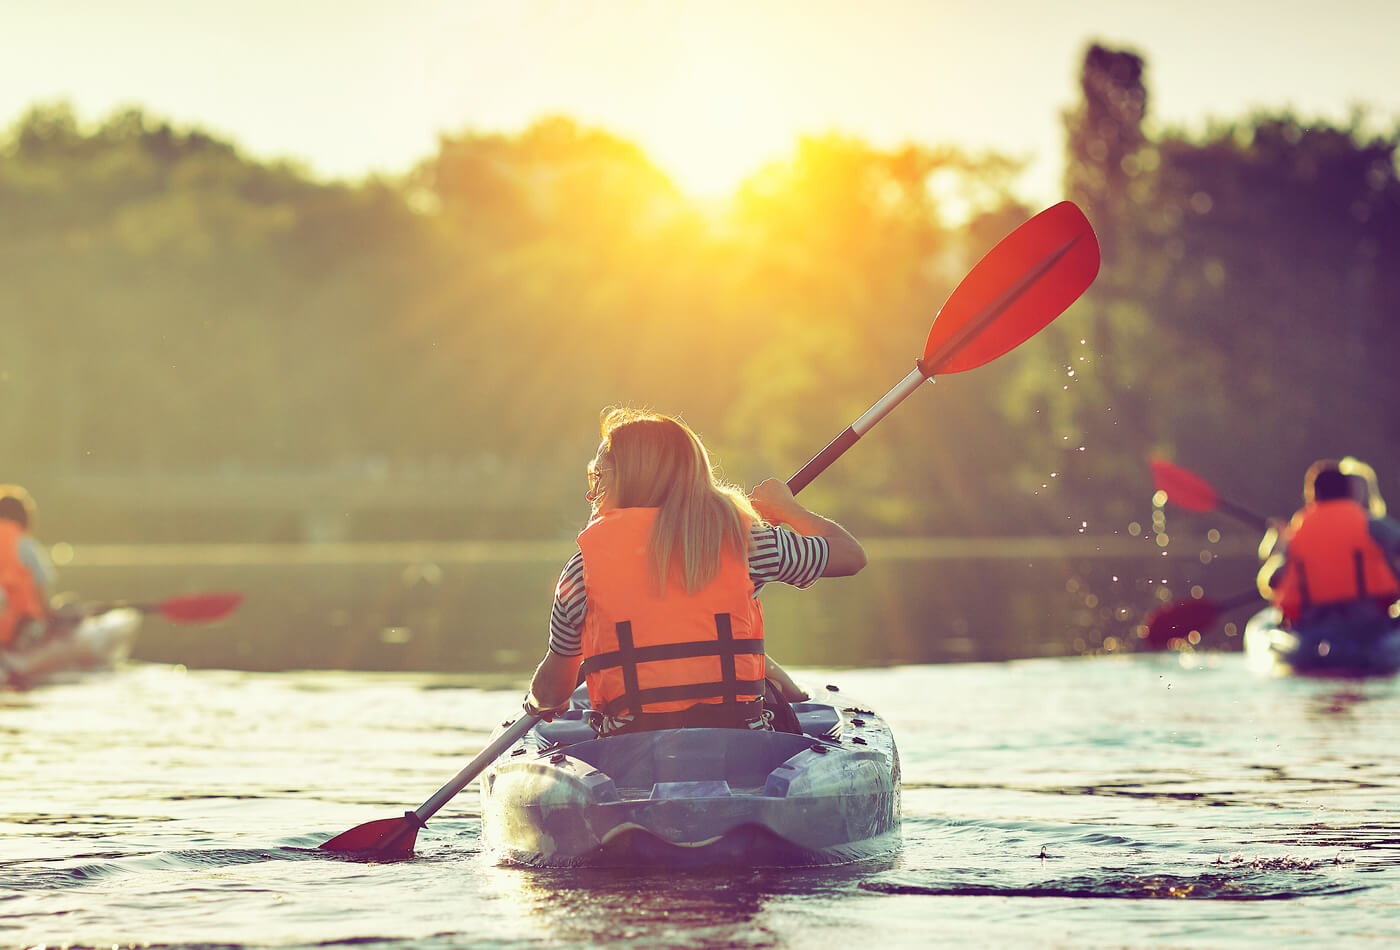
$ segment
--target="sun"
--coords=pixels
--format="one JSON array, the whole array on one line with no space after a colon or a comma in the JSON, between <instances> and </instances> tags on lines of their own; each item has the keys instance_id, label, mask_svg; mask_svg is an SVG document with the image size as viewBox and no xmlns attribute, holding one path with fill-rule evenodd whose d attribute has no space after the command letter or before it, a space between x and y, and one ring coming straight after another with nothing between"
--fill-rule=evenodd
<instances>
[{"instance_id":1,"label":"sun","mask_svg":"<svg viewBox=\"0 0 1400 950\"><path fill-rule=\"evenodd\" d=\"M754 74L731 63L713 60L683 68L652 101L654 105L634 132L643 148L682 191L694 198L715 199L731 196L742 182L766 164L791 151L798 137L779 93Z\"/></svg>"}]
</instances>

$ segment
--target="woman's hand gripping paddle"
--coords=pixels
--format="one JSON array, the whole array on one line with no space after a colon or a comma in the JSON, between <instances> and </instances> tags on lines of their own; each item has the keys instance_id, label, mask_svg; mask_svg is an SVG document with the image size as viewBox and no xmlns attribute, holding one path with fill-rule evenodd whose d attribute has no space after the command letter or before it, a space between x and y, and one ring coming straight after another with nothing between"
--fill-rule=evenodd
<instances>
[{"instance_id":1,"label":"woman's hand gripping paddle","mask_svg":"<svg viewBox=\"0 0 1400 950\"><path fill-rule=\"evenodd\" d=\"M962 280L938 312L917 367L786 482L795 495L924 382L940 374L962 372L988 363L1024 342L1058 316L1086 290L1098 274L1101 252L1091 225L1077 206L1066 200L1031 218L993 247Z\"/></svg>"},{"instance_id":2,"label":"woman's hand gripping paddle","mask_svg":"<svg viewBox=\"0 0 1400 950\"><path fill-rule=\"evenodd\" d=\"M1200 476L1195 473L1160 458L1153 458L1150 463L1155 489L1165 493L1168 501L1188 511L1199 512L1220 511L1252 527L1265 531L1269 525L1265 518L1249 510L1218 497L1214 488Z\"/></svg>"},{"instance_id":3,"label":"woman's hand gripping paddle","mask_svg":"<svg viewBox=\"0 0 1400 950\"><path fill-rule=\"evenodd\" d=\"M368 853L385 858L404 858L412 856L418 830L425 826L426 821L458 793L508 748L512 746L530 730L538 719L536 715L526 714L506 726L503 732L464 767L458 774L415 810L406 812L403 816L366 822L340 834L323 843L320 848L327 851Z\"/></svg>"},{"instance_id":4,"label":"woman's hand gripping paddle","mask_svg":"<svg viewBox=\"0 0 1400 950\"><path fill-rule=\"evenodd\" d=\"M1075 205L1064 201L1029 220L992 249L961 282L939 312L916 369L786 483L796 494L923 382L938 373L960 372L987 363L1020 344L1060 314L1094 281L1101 260L1098 244L1089 222ZM382 857L408 857L422 824L533 726L535 717L522 715L422 806L402 817L378 820L352 828L321 845L322 849L340 852L369 852Z\"/></svg>"}]
</instances>

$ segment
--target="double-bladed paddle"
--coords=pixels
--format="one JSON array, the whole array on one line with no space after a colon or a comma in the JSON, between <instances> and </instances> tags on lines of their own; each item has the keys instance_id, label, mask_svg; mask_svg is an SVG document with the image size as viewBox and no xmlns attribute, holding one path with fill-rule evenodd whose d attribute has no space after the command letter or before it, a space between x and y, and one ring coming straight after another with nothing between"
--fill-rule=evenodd
<instances>
[{"instance_id":1,"label":"double-bladed paddle","mask_svg":"<svg viewBox=\"0 0 1400 950\"><path fill-rule=\"evenodd\" d=\"M1097 276L1101 251L1090 223L1077 206L1066 200L1034 216L993 247L956 287L935 318L922 355L912 372L788 480L787 485L795 495L925 381L939 374L961 372L985 364L1019 345L1053 320L1083 293ZM385 857L409 857L423 823L533 726L536 717L525 715L515 721L431 798L402 817L382 819L357 826L320 845L322 849L339 852L366 852Z\"/></svg>"},{"instance_id":2,"label":"double-bladed paddle","mask_svg":"<svg viewBox=\"0 0 1400 950\"><path fill-rule=\"evenodd\" d=\"M1164 492L1168 501L1188 511L1205 513L1218 510L1252 527L1262 530L1267 529L1268 524L1265 518L1232 502L1220 498L1213 487L1204 478L1193 472L1160 458L1152 458L1150 465L1156 490Z\"/></svg>"}]
</instances>

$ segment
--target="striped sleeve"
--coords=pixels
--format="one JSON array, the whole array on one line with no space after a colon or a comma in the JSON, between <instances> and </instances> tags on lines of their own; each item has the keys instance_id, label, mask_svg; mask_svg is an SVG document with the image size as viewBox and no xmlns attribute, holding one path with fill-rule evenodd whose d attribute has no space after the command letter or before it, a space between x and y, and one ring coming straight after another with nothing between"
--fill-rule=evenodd
<instances>
[{"instance_id":1,"label":"striped sleeve","mask_svg":"<svg viewBox=\"0 0 1400 950\"><path fill-rule=\"evenodd\" d=\"M757 523L751 530L751 546L749 564L750 578L754 584L756 593L766 583L784 583L803 589L811 586L825 571L829 554L829 542L820 536L804 536L783 527Z\"/></svg>"},{"instance_id":2,"label":"striped sleeve","mask_svg":"<svg viewBox=\"0 0 1400 950\"><path fill-rule=\"evenodd\" d=\"M581 636L586 605L582 553L577 551L566 564L558 580L550 615L549 651L565 656L578 656L582 653Z\"/></svg>"}]
</instances>

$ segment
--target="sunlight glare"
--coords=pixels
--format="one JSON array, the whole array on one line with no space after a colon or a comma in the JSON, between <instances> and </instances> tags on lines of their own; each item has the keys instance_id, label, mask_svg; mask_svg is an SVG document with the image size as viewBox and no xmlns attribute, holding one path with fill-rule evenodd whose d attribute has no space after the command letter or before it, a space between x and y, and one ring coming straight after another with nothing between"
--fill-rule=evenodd
<instances>
[{"instance_id":1,"label":"sunlight glare","mask_svg":"<svg viewBox=\"0 0 1400 950\"><path fill-rule=\"evenodd\" d=\"M658 100L666 104L664 111L653 112L636 134L642 146L683 192L694 198L726 198L735 192L740 183L768 163L781 158L795 149L799 133L788 125L785 115L790 114L770 91L771 84L743 64L695 57Z\"/></svg>"}]
</instances>

